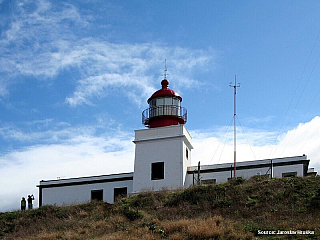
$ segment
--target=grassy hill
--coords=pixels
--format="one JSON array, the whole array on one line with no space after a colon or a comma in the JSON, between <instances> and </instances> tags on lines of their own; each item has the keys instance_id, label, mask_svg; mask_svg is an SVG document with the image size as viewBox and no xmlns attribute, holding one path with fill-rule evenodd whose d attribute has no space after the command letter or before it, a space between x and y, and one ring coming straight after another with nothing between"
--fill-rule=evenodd
<instances>
[{"instance_id":1,"label":"grassy hill","mask_svg":"<svg viewBox=\"0 0 320 240\"><path fill-rule=\"evenodd\" d=\"M119 239L240 239L320 239L320 177L308 177L306 178L287 178L277 179L253 178L249 180L235 179L227 183L212 185L203 185L183 190L154 192L147 192L127 198L120 199L114 204L99 202L63 207L51 206L44 206L34 210L0 213L0 239ZM287 234L267 234L261 231L273 231ZM309 232L313 230L314 234L305 234ZM295 235L293 231L299 231Z\"/></svg>"}]
</instances>

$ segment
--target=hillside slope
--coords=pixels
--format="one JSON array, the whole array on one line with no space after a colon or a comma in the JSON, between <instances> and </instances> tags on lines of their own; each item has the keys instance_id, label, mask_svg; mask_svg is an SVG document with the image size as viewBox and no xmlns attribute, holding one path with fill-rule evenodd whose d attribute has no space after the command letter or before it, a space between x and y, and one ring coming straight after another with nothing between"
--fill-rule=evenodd
<instances>
[{"instance_id":1,"label":"hillside slope","mask_svg":"<svg viewBox=\"0 0 320 240\"><path fill-rule=\"evenodd\" d=\"M154 192L147 192L127 198L120 199L114 204L96 202L65 207L47 206L32 210L0 213L0 239L7 239L160 239L320 239L320 177L308 177L306 178L290 178L276 179L254 178L248 180L236 179L226 183L214 185L203 185L183 190Z\"/></svg>"}]
</instances>

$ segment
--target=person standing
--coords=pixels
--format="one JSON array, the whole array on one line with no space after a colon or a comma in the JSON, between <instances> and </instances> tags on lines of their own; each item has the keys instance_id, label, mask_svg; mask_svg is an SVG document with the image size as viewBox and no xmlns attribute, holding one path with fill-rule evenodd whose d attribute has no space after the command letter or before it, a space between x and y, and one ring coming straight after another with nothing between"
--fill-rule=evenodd
<instances>
[{"instance_id":1,"label":"person standing","mask_svg":"<svg viewBox=\"0 0 320 240\"><path fill-rule=\"evenodd\" d=\"M32 209L33 207L32 200L33 202L34 198L33 193L32 195L28 195L28 200L27 198L28 204L28 209Z\"/></svg>"},{"instance_id":2,"label":"person standing","mask_svg":"<svg viewBox=\"0 0 320 240\"><path fill-rule=\"evenodd\" d=\"M26 201L24 197L22 197L21 204L21 211L25 211L26 209Z\"/></svg>"}]
</instances>

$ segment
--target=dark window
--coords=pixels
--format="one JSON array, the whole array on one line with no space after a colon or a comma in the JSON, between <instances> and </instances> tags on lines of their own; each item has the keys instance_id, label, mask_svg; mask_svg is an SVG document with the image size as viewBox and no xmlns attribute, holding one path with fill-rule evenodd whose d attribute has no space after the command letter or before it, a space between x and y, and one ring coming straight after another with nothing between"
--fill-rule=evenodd
<instances>
[{"instance_id":1,"label":"dark window","mask_svg":"<svg viewBox=\"0 0 320 240\"><path fill-rule=\"evenodd\" d=\"M156 163L152 163L151 168L151 180L157 180L164 179L164 162L158 162Z\"/></svg>"},{"instance_id":2,"label":"dark window","mask_svg":"<svg viewBox=\"0 0 320 240\"><path fill-rule=\"evenodd\" d=\"M229 177L231 178L227 178L227 181L233 180L235 178L233 177ZM244 179L241 177L236 177L236 179Z\"/></svg>"},{"instance_id":3,"label":"dark window","mask_svg":"<svg viewBox=\"0 0 320 240\"><path fill-rule=\"evenodd\" d=\"M252 178L269 178L272 176L269 174L256 174L258 175L253 175Z\"/></svg>"},{"instance_id":4,"label":"dark window","mask_svg":"<svg viewBox=\"0 0 320 240\"><path fill-rule=\"evenodd\" d=\"M189 152L187 147L186 149L186 157L187 161L189 157Z\"/></svg>"},{"instance_id":5,"label":"dark window","mask_svg":"<svg viewBox=\"0 0 320 240\"><path fill-rule=\"evenodd\" d=\"M201 183L204 184L216 184L216 179L208 179L204 180L201 180Z\"/></svg>"},{"instance_id":6,"label":"dark window","mask_svg":"<svg viewBox=\"0 0 320 240\"><path fill-rule=\"evenodd\" d=\"M114 188L114 202L116 202L116 200L120 198L127 197L127 187L124 187L120 188Z\"/></svg>"},{"instance_id":7,"label":"dark window","mask_svg":"<svg viewBox=\"0 0 320 240\"><path fill-rule=\"evenodd\" d=\"M289 172L285 173L282 173L282 177L296 177L297 176L297 172Z\"/></svg>"},{"instance_id":8,"label":"dark window","mask_svg":"<svg viewBox=\"0 0 320 240\"><path fill-rule=\"evenodd\" d=\"M99 201L103 201L103 190L92 190L91 193L91 201L95 201L93 200Z\"/></svg>"}]
</instances>

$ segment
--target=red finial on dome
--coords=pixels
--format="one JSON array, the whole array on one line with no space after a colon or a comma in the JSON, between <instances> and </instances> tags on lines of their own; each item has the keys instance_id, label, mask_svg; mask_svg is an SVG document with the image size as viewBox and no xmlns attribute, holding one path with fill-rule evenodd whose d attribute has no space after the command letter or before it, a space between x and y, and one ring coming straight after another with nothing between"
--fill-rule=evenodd
<instances>
[{"instance_id":1,"label":"red finial on dome","mask_svg":"<svg viewBox=\"0 0 320 240\"><path fill-rule=\"evenodd\" d=\"M177 93L173 90L169 88L168 89L169 81L167 79L163 79L161 82L162 88L154 93L153 94L148 100L147 102L150 103L151 100L156 98L163 97L175 97L179 99L181 103L182 99L178 93Z\"/></svg>"},{"instance_id":2,"label":"red finial on dome","mask_svg":"<svg viewBox=\"0 0 320 240\"><path fill-rule=\"evenodd\" d=\"M166 79L165 79L161 81L162 89L168 89L169 81Z\"/></svg>"}]
</instances>

